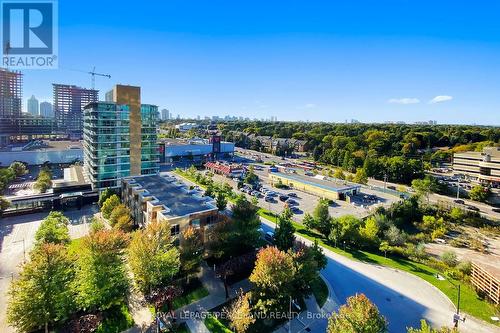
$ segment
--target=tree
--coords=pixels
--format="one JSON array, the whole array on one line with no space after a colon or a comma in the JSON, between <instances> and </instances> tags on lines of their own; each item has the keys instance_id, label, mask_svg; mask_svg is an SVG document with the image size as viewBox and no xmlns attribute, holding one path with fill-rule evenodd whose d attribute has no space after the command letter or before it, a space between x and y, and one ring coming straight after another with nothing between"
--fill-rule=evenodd
<instances>
[{"instance_id":1,"label":"tree","mask_svg":"<svg viewBox=\"0 0 500 333\"><path fill-rule=\"evenodd\" d=\"M70 286L73 276L73 260L68 255L67 250L62 244L45 243L35 248L30 255L30 261L24 265L19 277L11 283L8 293L7 321L19 331L30 332L44 327L45 332L49 333L49 325L67 319L73 308L73 296Z\"/></svg>"},{"instance_id":2,"label":"tree","mask_svg":"<svg viewBox=\"0 0 500 333\"><path fill-rule=\"evenodd\" d=\"M10 202L2 197L0 195L0 217L2 213L2 212L8 208L10 207Z\"/></svg>"},{"instance_id":3,"label":"tree","mask_svg":"<svg viewBox=\"0 0 500 333\"><path fill-rule=\"evenodd\" d=\"M227 204L227 200L226 195L222 192L218 192L216 199L216 204L219 211L224 211L226 208Z\"/></svg>"},{"instance_id":4,"label":"tree","mask_svg":"<svg viewBox=\"0 0 500 333\"><path fill-rule=\"evenodd\" d=\"M384 252L384 253L385 258L388 250L389 251L391 247L390 246L388 242L386 241L382 241L379 246L379 250L383 252Z\"/></svg>"},{"instance_id":5,"label":"tree","mask_svg":"<svg viewBox=\"0 0 500 333\"><path fill-rule=\"evenodd\" d=\"M313 212L313 216L316 223L316 229L327 238L330 233L331 225L331 218L329 212L329 203L327 199L320 199L316 207Z\"/></svg>"},{"instance_id":6,"label":"tree","mask_svg":"<svg viewBox=\"0 0 500 333\"><path fill-rule=\"evenodd\" d=\"M293 282L294 297L300 298L301 297L305 297L311 293L311 282L318 278L319 270L317 259L318 252L302 243L297 243L293 251L291 250L286 253L292 257L295 269L294 276L289 277Z\"/></svg>"},{"instance_id":7,"label":"tree","mask_svg":"<svg viewBox=\"0 0 500 333\"><path fill-rule=\"evenodd\" d=\"M232 253L234 247L233 228L233 222L223 215L222 215L219 222L213 225L208 231L208 238L205 245L208 253L214 257L219 259L221 258L228 257L230 253Z\"/></svg>"},{"instance_id":8,"label":"tree","mask_svg":"<svg viewBox=\"0 0 500 333\"><path fill-rule=\"evenodd\" d=\"M99 194L99 198L98 203L99 207L103 207L102 206L106 200L114 194L115 194L113 190L109 188L106 188Z\"/></svg>"},{"instance_id":9,"label":"tree","mask_svg":"<svg viewBox=\"0 0 500 333\"><path fill-rule=\"evenodd\" d=\"M27 169L25 164L21 162L16 161L12 163L11 163L9 167L14 173L16 177L19 177L27 173Z\"/></svg>"},{"instance_id":10,"label":"tree","mask_svg":"<svg viewBox=\"0 0 500 333\"><path fill-rule=\"evenodd\" d=\"M343 171L341 170L343 169L338 168L336 169L335 170L335 171L333 175L334 178L341 179L345 179L345 175Z\"/></svg>"},{"instance_id":11,"label":"tree","mask_svg":"<svg viewBox=\"0 0 500 333\"><path fill-rule=\"evenodd\" d=\"M429 202L429 195L436 190L436 186L430 176L428 176L423 179L416 179L412 180L411 186L419 196L425 197L427 201L428 204Z\"/></svg>"},{"instance_id":12,"label":"tree","mask_svg":"<svg viewBox=\"0 0 500 333\"><path fill-rule=\"evenodd\" d=\"M180 264L179 252L177 248L173 246L169 224L155 221L147 225L145 229L136 231L133 236L128 250L129 256L129 263L134 276L135 281L139 288L144 292L150 291L154 288L164 286L172 281L173 277L179 272Z\"/></svg>"},{"instance_id":13,"label":"tree","mask_svg":"<svg viewBox=\"0 0 500 333\"><path fill-rule=\"evenodd\" d=\"M378 244L379 240L378 238L379 228L377 220L373 217L369 217L365 222L364 226L360 226L359 229L359 235L363 241L363 243L369 246L373 246Z\"/></svg>"},{"instance_id":14,"label":"tree","mask_svg":"<svg viewBox=\"0 0 500 333\"><path fill-rule=\"evenodd\" d=\"M295 229L292 223L291 218L293 214L288 207L280 214L278 218L277 225L274 236L274 240L275 244L278 249L283 251L287 251L293 247L295 239L294 232L295 234Z\"/></svg>"},{"instance_id":15,"label":"tree","mask_svg":"<svg viewBox=\"0 0 500 333\"><path fill-rule=\"evenodd\" d=\"M314 239L313 247L311 249L315 263L316 262L317 270L321 270L325 268L327 264L327 259L323 252L323 249L320 247L317 239Z\"/></svg>"},{"instance_id":16,"label":"tree","mask_svg":"<svg viewBox=\"0 0 500 333\"><path fill-rule=\"evenodd\" d=\"M186 276L189 282L189 276L198 272L202 261L203 251L204 250L202 236L199 230L191 226L182 231L182 241L180 247L180 271Z\"/></svg>"},{"instance_id":17,"label":"tree","mask_svg":"<svg viewBox=\"0 0 500 333\"><path fill-rule=\"evenodd\" d=\"M364 168L357 168L356 173L353 178L354 182L361 184L367 184L368 182L368 177L366 172Z\"/></svg>"},{"instance_id":18,"label":"tree","mask_svg":"<svg viewBox=\"0 0 500 333\"><path fill-rule=\"evenodd\" d=\"M43 220L35 234L35 239L37 247L38 246L45 243L62 244L64 245L70 243L70 238L68 228L69 220L60 212L53 211Z\"/></svg>"},{"instance_id":19,"label":"tree","mask_svg":"<svg viewBox=\"0 0 500 333\"><path fill-rule=\"evenodd\" d=\"M457 256L455 252L451 250L447 251L446 251L441 254L441 259L444 263L450 267L455 267L458 263Z\"/></svg>"},{"instance_id":20,"label":"tree","mask_svg":"<svg viewBox=\"0 0 500 333\"><path fill-rule=\"evenodd\" d=\"M329 318L327 332L330 333L379 333L384 332L387 328L387 322L383 316L379 312L378 308L363 294L357 294L347 299L347 304L342 305L337 313L333 313L331 317Z\"/></svg>"},{"instance_id":21,"label":"tree","mask_svg":"<svg viewBox=\"0 0 500 333\"><path fill-rule=\"evenodd\" d=\"M52 187L52 175L50 171L51 170L46 167L42 167L40 171L36 181L34 187L37 190L41 193L45 193L48 189Z\"/></svg>"},{"instance_id":22,"label":"tree","mask_svg":"<svg viewBox=\"0 0 500 333\"><path fill-rule=\"evenodd\" d=\"M90 234L82 239L82 243L81 250L78 257L76 275L74 283L74 289L77 293L76 301L80 309L87 311L101 311L109 309L114 305L123 302L127 294L129 287L129 282L124 259L124 250L128 241L128 236L121 231L116 229L110 229L108 230L101 230Z\"/></svg>"},{"instance_id":23,"label":"tree","mask_svg":"<svg viewBox=\"0 0 500 333\"><path fill-rule=\"evenodd\" d=\"M388 230L385 231L384 236L390 245L395 246L399 246L403 245L406 241L406 234L399 229L395 226L390 226Z\"/></svg>"},{"instance_id":24,"label":"tree","mask_svg":"<svg viewBox=\"0 0 500 333\"><path fill-rule=\"evenodd\" d=\"M230 326L238 333L245 333L248 329L256 320L252 315L251 297L251 293L244 293L241 291L238 297L234 303L233 303L228 312L228 316L230 320Z\"/></svg>"},{"instance_id":25,"label":"tree","mask_svg":"<svg viewBox=\"0 0 500 333\"><path fill-rule=\"evenodd\" d=\"M124 231L130 231L132 228L131 212L129 208L123 204L118 204L117 206L113 208L110 215L109 214L109 219L111 226L119 228L123 230Z\"/></svg>"},{"instance_id":26,"label":"tree","mask_svg":"<svg viewBox=\"0 0 500 333\"><path fill-rule=\"evenodd\" d=\"M105 200L101 208L101 212L104 218L109 219L113 210L119 205L120 205L120 199L116 194L112 194L109 198Z\"/></svg>"},{"instance_id":27,"label":"tree","mask_svg":"<svg viewBox=\"0 0 500 333\"><path fill-rule=\"evenodd\" d=\"M292 256L274 247L261 248L257 255L257 259L255 263L255 267L249 279L255 286L254 293L258 300L255 306L264 313L268 313L274 311L280 311L286 308L290 297L294 295L294 284L295 268Z\"/></svg>"},{"instance_id":28,"label":"tree","mask_svg":"<svg viewBox=\"0 0 500 333\"><path fill-rule=\"evenodd\" d=\"M423 318L421 321L421 326L419 329L413 328L408 328L408 329L407 333L458 333L458 329L456 328L441 327L440 329L435 329L430 326Z\"/></svg>"},{"instance_id":29,"label":"tree","mask_svg":"<svg viewBox=\"0 0 500 333\"><path fill-rule=\"evenodd\" d=\"M351 244L355 244L358 241L359 237L358 229L362 222L361 220L352 215L345 215L337 218L332 219L331 228L331 233L329 239L333 241L343 241Z\"/></svg>"},{"instance_id":30,"label":"tree","mask_svg":"<svg viewBox=\"0 0 500 333\"><path fill-rule=\"evenodd\" d=\"M476 185L470 190L469 195L470 199L475 201L484 202L485 202L491 193L491 192L489 188L478 185Z\"/></svg>"},{"instance_id":31,"label":"tree","mask_svg":"<svg viewBox=\"0 0 500 333\"><path fill-rule=\"evenodd\" d=\"M232 209L233 229L232 241L234 254L235 255L247 252L255 247L258 243L261 236L259 231L260 225L260 219L257 213L258 208L252 204L242 195L239 195L236 199Z\"/></svg>"},{"instance_id":32,"label":"tree","mask_svg":"<svg viewBox=\"0 0 500 333\"><path fill-rule=\"evenodd\" d=\"M317 226L316 221L312 215L308 213L305 213L303 220L303 224L305 225L308 230L312 230L316 228Z\"/></svg>"}]
</instances>

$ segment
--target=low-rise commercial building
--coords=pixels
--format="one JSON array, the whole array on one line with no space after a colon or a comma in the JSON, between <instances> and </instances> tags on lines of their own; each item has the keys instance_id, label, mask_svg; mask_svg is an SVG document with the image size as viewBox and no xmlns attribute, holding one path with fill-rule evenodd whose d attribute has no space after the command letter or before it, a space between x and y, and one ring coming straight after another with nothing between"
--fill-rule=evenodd
<instances>
[{"instance_id":1,"label":"low-rise commercial building","mask_svg":"<svg viewBox=\"0 0 500 333\"><path fill-rule=\"evenodd\" d=\"M471 152L455 153L453 157L453 169L455 173L464 175L467 178L474 182L484 185L495 187L500 187L500 147L485 147L482 152Z\"/></svg>"},{"instance_id":2,"label":"low-rise commercial building","mask_svg":"<svg viewBox=\"0 0 500 333\"><path fill-rule=\"evenodd\" d=\"M144 175L146 176L128 177L123 179L121 188L122 200L130 209L135 223L140 226L145 226L150 223L156 221L164 223L169 223L171 227L172 235L179 235L183 230L189 226L200 229L203 233L206 227L210 226L218 221L218 211L214 199L207 197L203 197L201 192L196 190L190 190L187 185L181 182L174 177L170 176L156 175Z\"/></svg>"},{"instance_id":3,"label":"low-rise commercial building","mask_svg":"<svg viewBox=\"0 0 500 333\"><path fill-rule=\"evenodd\" d=\"M225 175L223 176L230 177L238 177L242 176L245 171L242 165L240 164L229 163L227 162L216 161L214 162L208 162L205 164L205 168L216 174Z\"/></svg>"},{"instance_id":4,"label":"low-rise commercial building","mask_svg":"<svg viewBox=\"0 0 500 333\"><path fill-rule=\"evenodd\" d=\"M293 173L269 172L269 178L272 185L279 183L317 196L331 200L345 200L349 196L357 194L361 191L361 186L356 184L352 184L342 181L334 181L322 176L309 177Z\"/></svg>"},{"instance_id":5,"label":"low-rise commercial building","mask_svg":"<svg viewBox=\"0 0 500 333\"><path fill-rule=\"evenodd\" d=\"M235 146L234 143L222 141L216 142L209 142L212 140L204 139L193 139L189 140L169 139L164 139L159 143L160 149L160 163L174 163L180 161L190 161L199 162L200 164L212 159L217 159L231 157L234 155Z\"/></svg>"}]
</instances>

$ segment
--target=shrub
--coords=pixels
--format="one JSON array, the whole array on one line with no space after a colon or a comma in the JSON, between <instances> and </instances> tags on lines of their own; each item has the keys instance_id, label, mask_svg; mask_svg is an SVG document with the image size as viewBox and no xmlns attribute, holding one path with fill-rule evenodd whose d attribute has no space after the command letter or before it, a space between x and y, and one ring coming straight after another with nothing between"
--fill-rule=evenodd
<instances>
[{"instance_id":1,"label":"shrub","mask_svg":"<svg viewBox=\"0 0 500 333\"><path fill-rule=\"evenodd\" d=\"M457 256L455 252L453 251L447 251L443 253L442 252L441 259L447 266L451 267L455 267L458 263Z\"/></svg>"},{"instance_id":2,"label":"shrub","mask_svg":"<svg viewBox=\"0 0 500 333\"><path fill-rule=\"evenodd\" d=\"M470 275L472 271L472 265L470 261L461 261L456 267L456 269L466 276L470 276Z\"/></svg>"}]
</instances>

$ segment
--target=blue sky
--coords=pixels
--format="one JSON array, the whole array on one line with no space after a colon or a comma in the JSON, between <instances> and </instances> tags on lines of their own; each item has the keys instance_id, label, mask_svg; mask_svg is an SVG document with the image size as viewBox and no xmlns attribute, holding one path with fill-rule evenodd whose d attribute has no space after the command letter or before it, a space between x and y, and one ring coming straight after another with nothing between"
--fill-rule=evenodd
<instances>
[{"instance_id":1,"label":"blue sky","mask_svg":"<svg viewBox=\"0 0 500 333\"><path fill-rule=\"evenodd\" d=\"M256 117L276 116L281 120L304 120L341 121L355 119L368 122L436 120L440 123L455 123L500 124L500 1L383 1L256 1L119 1L85 1L59 0L59 70L25 70L24 91L25 99L34 94L41 100L51 100L51 83L69 83L90 87L90 76L73 70L88 70L95 66L97 71L111 74L112 78L96 78L101 97L116 83L141 85L143 102L155 104L182 116L229 115Z\"/></svg>"}]
</instances>

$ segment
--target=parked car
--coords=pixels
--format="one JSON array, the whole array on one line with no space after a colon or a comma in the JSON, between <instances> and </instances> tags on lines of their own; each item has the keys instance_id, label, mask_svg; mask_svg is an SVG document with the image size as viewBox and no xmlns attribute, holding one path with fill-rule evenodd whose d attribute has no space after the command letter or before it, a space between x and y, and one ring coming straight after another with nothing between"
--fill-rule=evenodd
<instances>
[{"instance_id":1,"label":"parked car","mask_svg":"<svg viewBox=\"0 0 500 333\"><path fill-rule=\"evenodd\" d=\"M257 198L261 197L263 195L259 192L257 191L253 191L252 190L251 195Z\"/></svg>"},{"instance_id":2,"label":"parked car","mask_svg":"<svg viewBox=\"0 0 500 333\"><path fill-rule=\"evenodd\" d=\"M293 206L298 205L298 202L290 198L285 201L289 206Z\"/></svg>"},{"instance_id":3,"label":"parked car","mask_svg":"<svg viewBox=\"0 0 500 333\"><path fill-rule=\"evenodd\" d=\"M275 202L275 199L274 198L270 196L267 196L263 199L267 202Z\"/></svg>"},{"instance_id":4,"label":"parked car","mask_svg":"<svg viewBox=\"0 0 500 333\"><path fill-rule=\"evenodd\" d=\"M468 204L467 209L478 212L479 211L481 210L477 207L470 205L469 206Z\"/></svg>"},{"instance_id":5,"label":"parked car","mask_svg":"<svg viewBox=\"0 0 500 333\"><path fill-rule=\"evenodd\" d=\"M457 204L465 205L463 204L465 204L464 200L459 199L455 199L453 202Z\"/></svg>"},{"instance_id":6,"label":"parked car","mask_svg":"<svg viewBox=\"0 0 500 333\"><path fill-rule=\"evenodd\" d=\"M300 214L302 212L298 207L294 206L290 207L291 212L295 214Z\"/></svg>"},{"instance_id":7,"label":"parked car","mask_svg":"<svg viewBox=\"0 0 500 333\"><path fill-rule=\"evenodd\" d=\"M271 231L267 232L266 232L264 237L266 241L271 242L269 243L274 243L274 232L269 232Z\"/></svg>"},{"instance_id":8,"label":"parked car","mask_svg":"<svg viewBox=\"0 0 500 333\"><path fill-rule=\"evenodd\" d=\"M284 202L288 200L290 198L286 195L280 195L279 198L280 201Z\"/></svg>"},{"instance_id":9,"label":"parked car","mask_svg":"<svg viewBox=\"0 0 500 333\"><path fill-rule=\"evenodd\" d=\"M292 192L287 194L289 195L287 196L297 198L298 197L296 193Z\"/></svg>"},{"instance_id":10,"label":"parked car","mask_svg":"<svg viewBox=\"0 0 500 333\"><path fill-rule=\"evenodd\" d=\"M265 194L268 196L272 196L273 197L277 196L277 193L273 191L269 191Z\"/></svg>"},{"instance_id":11,"label":"parked car","mask_svg":"<svg viewBox=\"0 0 500 333\"><path fill-rule=\"evenodd\" d=\"M492 211L498 213L500 213L500 208L493 208Z\"/></svg>"}]
</instances>

